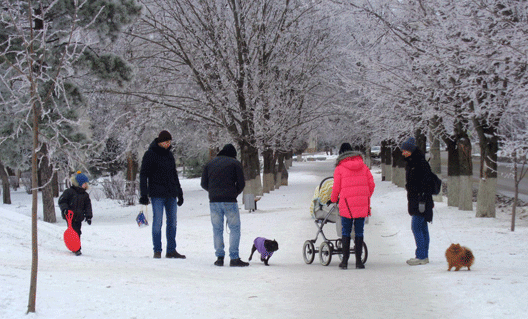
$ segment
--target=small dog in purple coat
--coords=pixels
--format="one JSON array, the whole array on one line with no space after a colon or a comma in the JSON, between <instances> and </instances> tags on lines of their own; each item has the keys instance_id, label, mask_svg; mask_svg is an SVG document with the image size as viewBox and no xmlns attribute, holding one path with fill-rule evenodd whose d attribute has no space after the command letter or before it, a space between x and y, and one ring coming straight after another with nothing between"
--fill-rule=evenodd
<instances>
[{"instance_id":1,"label":"small dog in purple coat","mask_svg":"<svg viewBox=\"0 0 528 319\"><path fill-rule=\"evenodd\" d=\"M257 249L261 256L261 261L263 261L266 266L269 266L268 262L273 253L279 249L278 244L276 240L269 240L265 238L261 237L257 237L254 241L249 259L250 262L252 259L253 254Z\"/></svg>"}]
</instances>

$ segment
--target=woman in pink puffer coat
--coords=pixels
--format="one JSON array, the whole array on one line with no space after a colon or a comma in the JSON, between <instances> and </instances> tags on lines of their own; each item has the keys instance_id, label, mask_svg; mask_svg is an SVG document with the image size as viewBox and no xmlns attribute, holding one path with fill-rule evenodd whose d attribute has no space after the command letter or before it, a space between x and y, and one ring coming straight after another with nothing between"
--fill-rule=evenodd
<instances>
[{"instance_id":1,"label":"woman in pink puffer coat","mask_svg":"<svg viewBox=\"0 0 528 319\"><path fill-rule=\"evenodd\" d=\"M347 269L350 252L350 247L352 227L354 225L355 237L355 246L356 268L360 269L364 268L361 258L363 243L363 233L365 218L370 215L370 198L374 191L375 185L372 174L363 161L362 154L353 150L349 143L343 143L340 148L339 155L336 161L336 167L334 173L334 182L330 202L337 202L339 199L339 211L342 223L342 239L343 259L339 266L342 269Z\"/></svg>"}]
</instances>

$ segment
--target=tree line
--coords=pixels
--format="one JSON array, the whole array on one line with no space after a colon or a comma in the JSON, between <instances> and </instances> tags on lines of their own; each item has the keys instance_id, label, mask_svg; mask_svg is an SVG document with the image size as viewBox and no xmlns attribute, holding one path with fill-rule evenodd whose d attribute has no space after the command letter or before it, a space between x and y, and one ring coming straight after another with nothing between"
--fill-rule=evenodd
<instances>
[{"instance_id":1,"label":"tree line","mask_svg":"<svg viewBox=\"0 0 528 319\"><path fill-rule=\"evenodd\" d=\"M477 205L478 217L494 217L498 152L511 158L515 164L526 164L527 135L526 64L528 3L517 0L452 1L390 0L251 0L103 0L91 1L69 0L0 0L0 172L3 188L3 202L9 204L9 175L30 172L34 254L34 266L37 262L36 242L37 191L42 190L45 221L56 222L53 197L58 195L57 182L80 168L96 174L122 172L134 191L139 156L161 128L173 132L176 152L184 167L200 166L224 144L231 141L239 147L248 187L245 192L260 195L280 185L293 154L304 151L309 136L317 136L322 146L334 146L346 141L366 149L375 143L383 146L384 177L396 180L402 163L397 145L408 135L416 136L421 148L431 142L431 166L439 173L441 140L448 150L448 203L461 209L472 209L471 166L472 142L477 141L482 160ZM36 269L32 281L28 311L34 312ZM515 178L516 186L526 172L521 169Z\"/></svg>"}]
</instances>

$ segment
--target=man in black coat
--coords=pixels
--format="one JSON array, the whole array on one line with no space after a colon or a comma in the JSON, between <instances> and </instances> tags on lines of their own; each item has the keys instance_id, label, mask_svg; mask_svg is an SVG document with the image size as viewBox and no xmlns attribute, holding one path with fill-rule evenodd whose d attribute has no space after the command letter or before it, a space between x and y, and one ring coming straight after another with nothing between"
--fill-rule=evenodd
<instances>
[{"instance_id":1,"label":"man in black coat","mask_svg":"<svg viewBox=\"0 0 528 319\"><path fill-rule=\"evenodd\" d=\"M407 264L412 265L421 265L429 263L428 254L430 240L427 223L432 222L434 202L432 196L432 179L431 169L429 164L422 153L416 146L416 142L414 138L410 137L401 146L402 153L407 163L406 168L406 185L408 204L408 211L412 218L412 230L414 235L417 248L416 247L415 258L408 259Z\"/></svg>"},{"instance_id":2,"label":"man in black coat","mask_svg":"<svg viewBox=\"0 0 528 319\"><path fill-rule=\"evenodd\" d=\"M154 250L154 258L161 258L162 247L161 238L161 230L163 222L163 209L165 208L167 223L166 229L167 245L167 249L166 258L176 258L185 259L187 256L179 254L176 250L177 206L183 205L183 194L177 173L175 159L171 149L171 134L167 131L161 131L158 137L153 141L143 157L140 172L140 204L149 205L149 196L152 203L153 216L152 231L152 235Z\"/></svg>"},{"instance_id":3,"label":"man in black coat","mask_svg":"<svg viewBox=\"0 0 528 319\"><path fill-rule=\"evenodd\" d=\"M230 261L230 266L235 267L244 267L250 264L242 261L239 256L240 230L240 216L238 206L237 197L243 190L245 186L244 174L241 163L236 159L237 153L235 147L231 144L227 144L212 161L207 164L204 168L201 180L201 187L209 193L211 220L213 227L214 242L215 254L217 258L214 264L217 266L223 266L225 253L224 248L223 229L224 219L224 215L230 230L230 245L229 249Z\"/></svg>"}]
</instances>

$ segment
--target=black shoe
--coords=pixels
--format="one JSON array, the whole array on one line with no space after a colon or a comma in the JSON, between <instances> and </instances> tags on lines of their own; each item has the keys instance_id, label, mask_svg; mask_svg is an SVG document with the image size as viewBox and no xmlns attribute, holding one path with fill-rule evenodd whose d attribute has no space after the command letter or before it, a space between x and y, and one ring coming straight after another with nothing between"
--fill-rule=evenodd
<instances>
[{"instance_id":1,"label":"black shoe","mask_svg":"<svg viewBox=\"0 0 528 319\"><path fill-rule=\"evenodd\" d=\"M224 264L224 257L218 257L216 261L214 263L215 266L223 266Z\"/></svg>"},{"instance_id":2,"label":"black shoe","mask_svg":"<svg viewBox=\"0 0 528 319\"><path fill-rule=\"evenodd\" d=\"M230 262L230 266L233 267L245 267L249 266L249 264L248 262L244 262L239 258L237 259L231 259Z\"/></svg>"},{"instance_id":3,"label":"black shoe","mask_svg":"<svg viewBox=\"0 0 528 319\"><path fill-rule=\"evenodd\" d=\"M348 263L343 261L339 264L339 268L345 270L347 269L348 265Z\"/></svg>"},{"instance_id":4,"label":"black shoe","mask_svg":"<svg viewBox=\"0 0 528 319\"><path fill-rule=\"evenodd\" d=\"M80 249L78 251L74 252L76 256L78 256L82 255L82 253Z\"/></svg>"},{"instance_id":5,"label":"black shoe","mask_svg":"<svg viewBox=\"0 0 528 319\"><path fill-rule=\"evenodd\" d=\"M179 254L177 251L174 251L166 254L166 258L171 258L186 259L186 256L184 255Z\"/></svg>"},{"instance_id":6,"label":"black shoe","mask_svg":"<svg viewBox=\"0 0 528 319\"><path fill-rule=\"evenodd\" d=\"M157 259L161 258L161 252L154 252L154 254L153 258Z\"/></svg>"}]
</instances>

